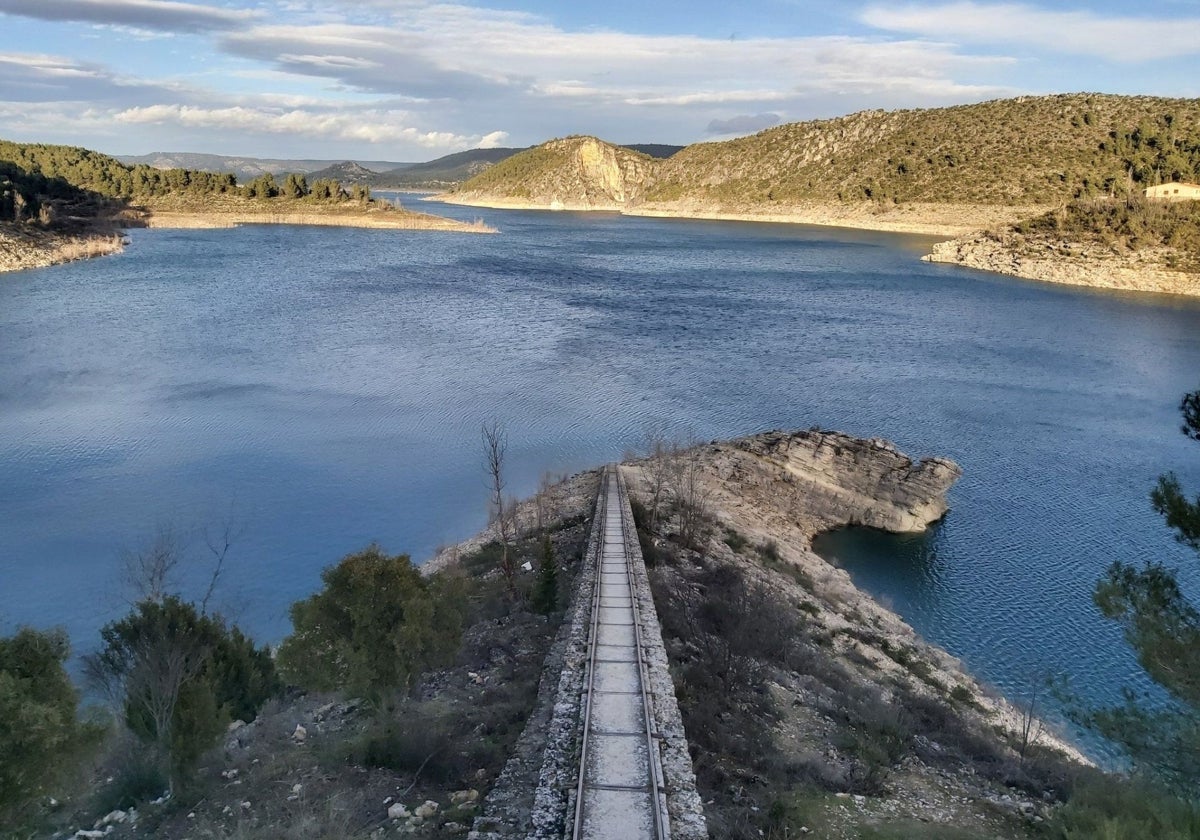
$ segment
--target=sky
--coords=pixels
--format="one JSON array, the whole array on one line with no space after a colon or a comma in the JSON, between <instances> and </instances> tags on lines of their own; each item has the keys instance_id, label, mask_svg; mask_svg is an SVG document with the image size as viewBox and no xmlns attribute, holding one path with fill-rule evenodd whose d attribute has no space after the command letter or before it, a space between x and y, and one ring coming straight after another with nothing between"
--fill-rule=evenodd
<instances>
[{"instance_id":1,"label":"sky","mask_svg":"<svg viewBox=\"0 0 1200 840\"><path fill-rule=\"evenodd\" d=\"M422 161L474 147L525 146L567 134L593 134L617 143L690 143L751 133L782 122L837 116L869 108L936 107L1019 95L1078 91L1200 97L1200 0L1159 0L1138 10L1127 1L1045 2L822 0L570 0L477 0L461 3L414 0L0 0L0 137L12 140L77 144L115 154L185 151L258 157Z\"/></svg>"}]
</instances>

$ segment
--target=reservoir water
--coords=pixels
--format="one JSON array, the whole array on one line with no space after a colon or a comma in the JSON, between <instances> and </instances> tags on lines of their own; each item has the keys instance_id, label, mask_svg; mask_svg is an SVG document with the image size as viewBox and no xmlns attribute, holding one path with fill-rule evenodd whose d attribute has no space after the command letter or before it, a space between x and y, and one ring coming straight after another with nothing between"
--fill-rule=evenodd
<instances>
[{"instance_id":1,"label":"reservoir water","mask_svg":"<svg viewBox=\"0 0 1200 840\"><path fill-rule=\"evenodd\" d=\"M1095 580L1112 560L1189 562L1148 505L1155 476L1174 468L1191 492L1200 487L1200 452L1178 432L1178 400L1200 384L1200 301L1110 294L1033 283L918 261L925 239L817 228L435 207L436 212L487 220L502 231L494 236L286 227L134 232L125 255L0 278L0 627L62 625L79 651L94 647L98 627L124 612L119 557L171 526L204 558L195 528L232 518L238 529L219 596L222 609L261 639L278 640L288 629L287 606L318 588L320 569L371 541L422 560L439 544L473 534L487 518L478 429L493 417L508 427L512 492L529 493L542 472L568 473L619 458L656 427L682 437L723 438L768 429L818 426L891 439L911 455L949 455L965 468L944 524L920 539L838 534L821 543L864 586L999 689L1019 693L1035 672L1064 674L1088 701L1116 700L1121 686L1145 684L1118 633L1100 618L1089 598ZM1184 577L1193 595L1200 580L1194 561Z\"/></svg>"}]
</instances>

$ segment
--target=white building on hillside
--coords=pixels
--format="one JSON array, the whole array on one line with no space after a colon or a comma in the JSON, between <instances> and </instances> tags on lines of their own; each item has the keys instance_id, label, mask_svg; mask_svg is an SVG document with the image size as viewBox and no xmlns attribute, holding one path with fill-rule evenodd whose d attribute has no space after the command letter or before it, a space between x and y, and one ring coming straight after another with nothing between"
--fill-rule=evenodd
<instances>
[{"instance_id":1,"label":"white building on hillside","mask_svg":"<svg viewBox=\"0 0 1200 840\"><path fill-rule=\"evenodd\" d=\"M1149 187L1143 191L1148 198L1154 198L1168 200L1200 200L1200 184L1176 182Z\"/></svg>"}]
</instances>

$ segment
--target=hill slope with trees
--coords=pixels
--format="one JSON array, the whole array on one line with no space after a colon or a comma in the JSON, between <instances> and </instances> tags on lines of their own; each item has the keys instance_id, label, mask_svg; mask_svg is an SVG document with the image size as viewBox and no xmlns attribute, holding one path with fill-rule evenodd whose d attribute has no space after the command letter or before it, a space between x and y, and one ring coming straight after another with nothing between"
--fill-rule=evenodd
<instances>
[{"instance_id":1,"label":"hill slope with trees","mask_svg":"<svg viewBox=\"0 0 1200 840\"><path fill-rule=\"evenodd\" d=\"M244 223L330 224L408 229L483 230L482 226L466 225L437 217L406 211L391 203L375 201L364 184L345 186L341 180L292 174L278 181L267 172L242 185L232 173L221 174L188 169L159 169L143 164L129 166L110 156L77 147L0 141L0 271L47 265L121 250L121 228L149 226L228 226Z\"/></svg>"},{"instance_id":2,"label":"hill slope with trees","mask_svg":"<svg viewBox=\"0 0 1200 840\"><path fill-rule=\"evenodd\" d=\"M811 223L975 238L935 251L933 258L1041 280L1198 295L1195 209L1158 210L1142 200L1142 190L1157 183L1200 180L1200 100L1079 93L1003 100L937 109L862 112L834 119L792 123L733 140L690 145L667 159L640 158L626 165L628 153L594 138L565 138L522 152L470 180L443 199L472 205L615 210L631 214ZM1030 257L1047 263L1030 269ZM608 160L598 167L584 158Z\"/></svg>"}]
</instances>

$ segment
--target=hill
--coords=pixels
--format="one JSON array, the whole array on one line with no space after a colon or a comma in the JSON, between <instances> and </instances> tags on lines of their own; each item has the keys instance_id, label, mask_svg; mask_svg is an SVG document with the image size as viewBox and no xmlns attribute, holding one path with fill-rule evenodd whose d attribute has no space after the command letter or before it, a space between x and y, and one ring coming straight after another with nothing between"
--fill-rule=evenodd
<instances>
[{"instance_id":1,"label":"hill","mask_svg":"<svg viewBox=\"0 0 1200 840\"><path fill-rule=\"evenodd\" d=\"M303 159L274 159L181 152L156 152L143 155L116 155L116 159L128 165L143 164L156 169L171 169L180 168L219 173L232 172L241 182L251 180L264 174L285 175L289 173L306 174L316 172L339 163L335 160ZM405 162L358 160L357 164L375 172L401 169L413 164Z\"/></svg>"},{"instance_id":2,"label":"hill","mask_svg":"<svg viewBox=\"0 0 1200 840\"><path fill-rule=\"evenodd\" d=\"M938 217L938 209L972 207L989 223L988 210L1014 210L1019 218L1076 199L1112 194L1175 177L1193 181L1200 173L1200 100L1084 94L1071 94L1002 100L938 109L863 112L834 119L792 123L733 140L691 145L665 160L647 158L619 203L626 211L686 215L802 216L816 204L836 214L854 206L868 215L894 214L906 206L926 205L925 217ZM580 182L578 161L561 153L565 141L555 140L510 159L504 169L494 169L463 184L456 198L475 203L523 198L544 199L553 183L551 201L586 205L586 195L605 188L599 181Z\"/></svg>"},{"instance_id":3,"label":"hill","mask_svg":"<svg viewBox=\"0 0 1200 840\"><path fill-rule=\"evenodd\" d=\"M240 187L234 173L214 173L188 169L157 169L146 164L127 165L112 157L83 148L42 144L21 144L0 140L0 271L17 270L119 251L124 246L119 230L130 227L226 227L247 223L309 224L410 229L484 231L486 226L472 225L396 208L392 203L372 200L369 189L361 185L344 186L338 178L317 178L310 184L303 175L290 175L280 184L268 172Z\"/></svg>"},{"instance_id":4,"label":"hill","mask_svg":"<svg viewBox=\"0 0 1200 840\"><path fill-rule=\"evenodd\" d=\"M481 173L490 167L525 150L521 148L491 148L487 149L476 149L452 154L430 161L379 174L369 185L381 188L446 189L454 187ZM684 147L662 144L631 144L620 147L656 158L667 158L679 151Z\"/></svg>"},{"instance_id":5,"label":"hill","mask_svg":"<svg viewBox=\"0 0 1200 840\"><path fill-rule=\"evenodd\" d=\"M593 137L573 136L547 142L501 161L463 184L454 197L464 203L527 204L555 209L618 210L636 203L647 185L653 182L658 159L623 147L612 145Z\"/></svg>"},{"instance_id":6,"label":"hill","mask_svg":"<svg viewBox=\"0 0 1200 840\"><path fill-rule=\"evenodd\" d=\"M378 174L372 182L372 186L383 187L423 189L427 188L442 189L462 183L493 165L512 156L523 150L516 148L490 148L486 149L475 149L451 154L423 163L416 164Z\"/></svg>"},{"instance_id":7,"label":"hill","mask_svg":"<svg viewBox=\"0 0 1200 840\"><path fill-rule=\"evenodd\" d=\"M335 180L345 184L356 184L371 185L379 173L352 161L346 161L332 165L311 173L305 173L309 181L315 181L323 179Z\"/></svg>"}]
</instances>

